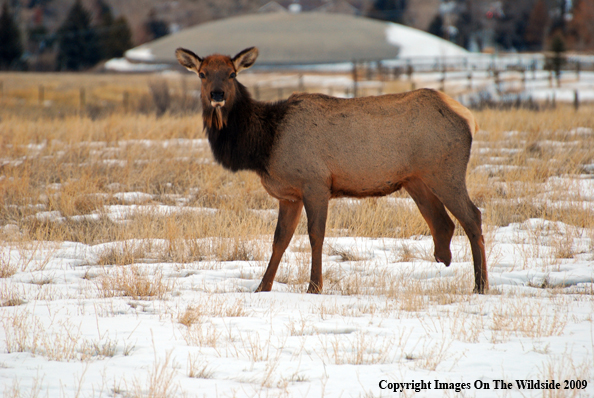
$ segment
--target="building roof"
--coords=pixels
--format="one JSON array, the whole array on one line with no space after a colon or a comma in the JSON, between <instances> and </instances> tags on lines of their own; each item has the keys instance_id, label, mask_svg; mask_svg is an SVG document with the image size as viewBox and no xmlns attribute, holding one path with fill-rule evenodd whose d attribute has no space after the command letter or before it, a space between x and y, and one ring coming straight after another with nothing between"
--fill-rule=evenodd
<instances>
[{"instance_id":1,"label":"building roof","mask_svg":"<svg viewBox=\"0 0 594 398\"><path fill-rule=\"evenodd\" d=\"M176 47L183 47L191 50L200 56L205 56L215 53L233 55L248 47L257 46L260 54L256 65L301 65L349 62L356 60L380 60L397 58L399 46L389 43L386 36L389 23L351 15L314 12L292 13L277 13L252 14L204 23L161 38L128 51L125 56L129 61L177 64L174 53Z\"/></svg>"}]
</instances>

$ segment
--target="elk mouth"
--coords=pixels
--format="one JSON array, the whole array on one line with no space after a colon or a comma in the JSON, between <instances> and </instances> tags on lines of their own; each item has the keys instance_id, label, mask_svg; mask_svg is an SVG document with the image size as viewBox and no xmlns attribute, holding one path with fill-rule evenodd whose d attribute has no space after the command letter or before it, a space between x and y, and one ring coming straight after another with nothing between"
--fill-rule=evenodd
<instances>
[{"instance_id":1,"label":"elk mouth","mask_svg":"<svg viewBox=\"0 0 594 398\"><path fill-rule=\"evenodd\" d=\"M224 106L225 104L225 100L218 101L212 100L210 102L212 107L215 108L219 108Z\"/></svg>"}]
</instances>

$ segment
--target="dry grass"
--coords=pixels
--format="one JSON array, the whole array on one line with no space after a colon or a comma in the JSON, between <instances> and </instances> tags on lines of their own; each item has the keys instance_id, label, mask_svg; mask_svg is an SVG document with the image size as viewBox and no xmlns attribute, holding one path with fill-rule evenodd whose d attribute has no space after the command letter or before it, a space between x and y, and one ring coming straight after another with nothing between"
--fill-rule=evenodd
<instances>
[{"instance_id":1,"label":"dry grass","mask_svg":"<svg viewBox=\"0 0 594 398\"><path fill-rule=\"evenodd\" d=\"M574 360L570 352L566 352L556 358L550 358L539 368L539 377L543 380L552 380L559 381L561 385L559 390L555 389L547 390L543 391L543 398L560 398L579 397L586 396L585 388L581 381L585 380L588 385L594 374L592 360L588 359L581 362ZM566 384L566 381L573 384ZM574 384L579 381L580 383Z\"/></svg>"},{"instance_id":2,"label":"dry grass","mask_svg":"<svg viewBox=\"0 0 594 398\"><path fill-rule=\"evenodd\" d=\"M387 337L373 336L361 333L346 334L339 334L329 333L318 335L320 346L316 353L325 361L339 365L344 364L358 365L367 364L378 364L393 362L393 348L396 339L392 336Z\"/></svg>"},{"instance_id":3,"label":"dry grass","mask_svg":"<svg viewBox=\"0 0 594 398\"><path fill-rule=\"evenodd\" d=\"M175 280L164 277L162 271L158 269L152 273L135 265L130 266L118 266L111 268L105 268L103 274L96 279L97 287L101 296L106 297L118 297L122 296L134 299L162 299L175 288Z\"/></svg>"},{"instance_id":4,"label":"dry grass","mask_svg":"<svg viewBox=\"0 0 594 398\"><path fill-rule=\"evenodd\" d=\"M492 321L492 339L494 342L508 340L510 335L529 337L534 339L561 335L568 321L567 308L560 307L559 305L546 305L539 301L528 301L516 300L511 302L507 302L499 307L493 310Z\"/></svg>"},{"instance_id":5,"label":"dry grass","mask_svg":"<svg viewBox=\"0 0 594 398\"><path fill-rule=\"evenodd\" d=\"M268 196L253 173L229 173L213 163L207 144L195 139L202 138L200 115L187 116L166 112L161 116L115 111L99 119L82 114L36 114L38 86L46 80L48 100L73 107L73 103L66 100L73 88L85 81L88 99L106 100L121 98L124 92L150 94L150 87L163 86L165 81L139 76L128 77L100 76L84 80L75 76L49 75L33 75L25 81L18 75L4 75L4 113L0 122L0 158L3 162L0 184L0 224L15 224L32 239L96 243L116 240L158 238L172 241L212 236L237 237L272 233L275 215L257 214L253 210L276 209L276 202ZM551 177L581 172L585 165L594 163L593 135L571 134L572 129L594 125L592 108L584 106L578 112L561 106L548 112L484 110L476 113L482 130L477 134L469 168L468 185L472 197L484 210L484 222L493 225L503 225L538 217L594 229L592 209L560 208L538 198L551 187L543 184ZM395 199L340 200L332 202L328 224L328 236L406 237L429 234L427 226L412 202L400 200L408 196L398 193ZM175 220L175 230L163 228L166 218L150 212L134 216L131 223L122 225L103 216L112 205L125 204L115 195L122 192L142 192L152 197L148 204L214 208L222 210L216 214L196 215L186 223L187 213ZM180 92L181 80L168 79L171 92ZM40 212L53 212L53 219L33 217ZM302 221L298 233L306 232ZM21 112L14 111L20 103Z\"/></svg>"},{"instance_id":6,"label":"dry grass","mask_svg":"<svg viewBox=\"0 0 594 398\"><path fill-rule=\"evenodd\" d=\"M49 360L60 361L86 361L97 359L113 357L117 350L117 342L108 338L96 340L87 339L82 337L81 326L72 324L65 320L52 321L50 325L44 325L36 315L32 314L26 309L18 310L10 317L3 318L1 323L7 337L5 343L7 352L28 352L34 355L42 355Z\"/></svg>"},{"instance_id":7,"label":"dry grass","mask_svg":"<svg viewBox=\"0 0 594 398\"><path fill-rule=\"evenodd\" d=\"M209 364L204 358L197 355L193 355L189 354L188 357L187 373L188 377L194 378L209 379L213 376L214 371Z\"/></svg>"},{"instance_id":8,"label":"dry grass","mask_svg":"<svg viewBox=\"0 0 594 398\"><path fill-rule=\"evenodd\" d=\"M386 198L374 198L362 200L342 200L331 202L327 226L329 235L340 236L390 237L402 238L417 235L430 235L429 228L413 203L393 202Z\"/></svg>"}]
</instances>

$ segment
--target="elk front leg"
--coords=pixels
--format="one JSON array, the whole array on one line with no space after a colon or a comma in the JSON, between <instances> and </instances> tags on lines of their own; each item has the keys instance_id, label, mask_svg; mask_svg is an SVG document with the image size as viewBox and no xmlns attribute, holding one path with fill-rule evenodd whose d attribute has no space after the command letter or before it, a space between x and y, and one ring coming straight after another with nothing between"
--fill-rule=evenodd
<instances>
[{"instance_id":1,"label":"elk front leg","mask_svg":"<svg viewBox=\"0 0 594 398\"><path fill-rule=\"evenodd\" d=\"M281 259L286 249L290 242L296 228L298 224L303 206L303 202L299 201L295 201L279 200L279 214L274 236L272 255L262 280L255 292L270 291Z\"/></svg>"},{"instance_id":2,"label":"elk front leg","mask_svg":"<svg viewBox=\"0 0 594 398\"><path fill-rule=\"evenodd\" d=\"M325 194L313 194L304 197L304 204L308 220L308 231L312 252L311 278L307 293L320 293L323 287L322 266L322 253L328 207L329 195Z\"/></svg>"}]
</instances>

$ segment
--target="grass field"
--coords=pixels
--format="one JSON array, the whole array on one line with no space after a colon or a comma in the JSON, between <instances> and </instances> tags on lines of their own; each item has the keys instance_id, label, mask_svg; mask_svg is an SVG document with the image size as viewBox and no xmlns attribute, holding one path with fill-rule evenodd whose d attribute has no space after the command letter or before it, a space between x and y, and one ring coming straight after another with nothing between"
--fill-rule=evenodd
<instances>
[{"instance_id":1,"label":"grass field","mask_svg":"<svg viewBox=\"0 0 594 398\"><path fill-rule=\"evenodd\" d=\"M2 85L0 112L0 381L5 397L48 397L291 396L389 396L392 392L378 388L379 381L436 380L470 383L473 388L462 396L592 396L594 386L593 280L594 276L594 106L558 107L540 112L525 110L483 110L475 113L481 129L474 138L467 178L471 198L482 210L492 291L485 296L471 295L473 278L469 242L458 227L452 246L454 261L450 268L433 262L432 242L428 229L411 199L403 191L384 198L360 200L344 199L331 201L324 258L324 293L318 296L304 295L309 279L309 248L304 217L281 265L272 294L253 294L269 258L277 204L262 188L257 175L247 172L230 173L215 164L204 136L196 99L197 81L176 76L40 75L0 74ZM539 379L586 380L593 385L583 389L533 391L493 389L493 380ZM475 380L492 383L490 392L474 389ZM435 391L424 391L419 396L435 396ZM157 105L166 96L167 107Z\"/></svg>"}]
</instances>

